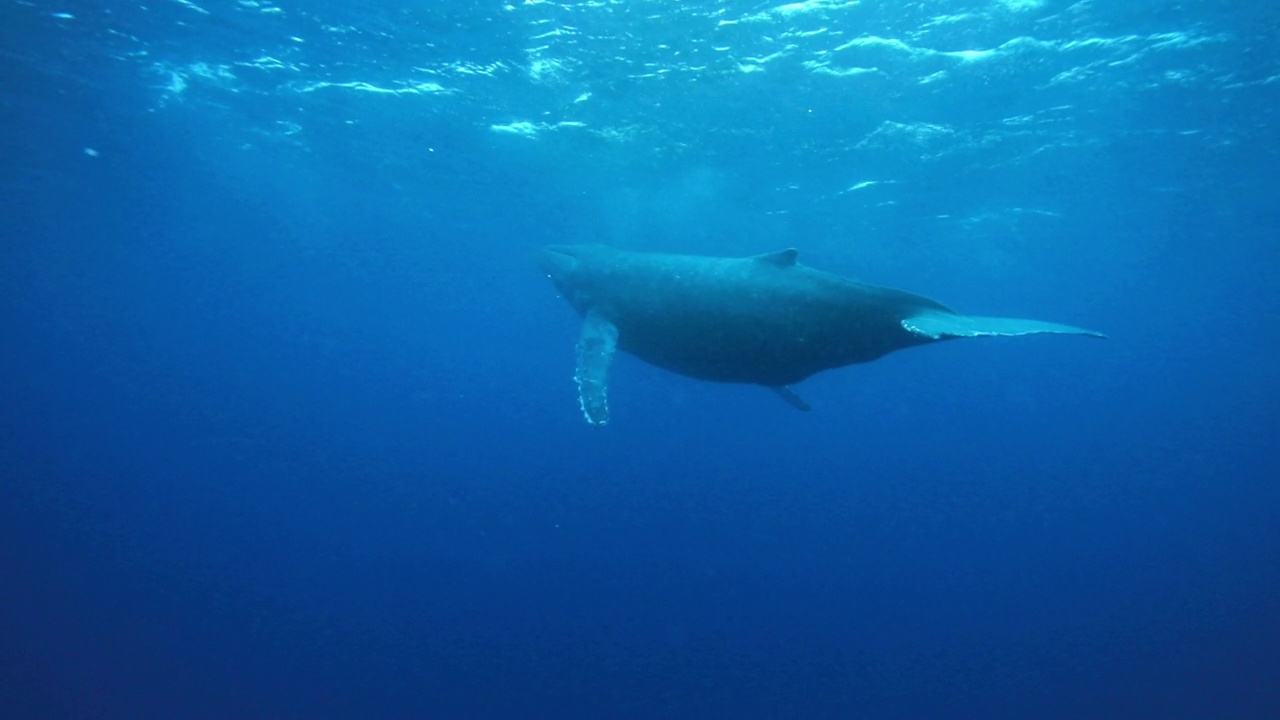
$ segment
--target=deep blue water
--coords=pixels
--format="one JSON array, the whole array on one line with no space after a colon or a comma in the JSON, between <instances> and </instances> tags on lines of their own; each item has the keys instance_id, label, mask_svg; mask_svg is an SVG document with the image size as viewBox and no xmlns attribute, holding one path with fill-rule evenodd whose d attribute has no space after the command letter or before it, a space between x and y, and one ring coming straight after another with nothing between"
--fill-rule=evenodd
<instances>
[{"instance_id":1,"label":"deep blue water","mask_svg":"<svg viewBox=\"0 0 1280 720\"><path fill-rule=\"evenodd\" d=\"M341 2L0 0L0 716L20 718L1280 718L1280 305L1273 288L1280 265L1280 10L1265 2L862 1ZM610 426L583 423L571 378L579 320L536 266L539 246L581 241L654 251L740 256L797 246L806 265L935 297L964 312L1038 318L1101 329L1109 342L1049 336L945 343L822 374L796 387L815 409L802 415L760 388L699 383L621 356L613 367Z\"/></svg>"}]
</instances>

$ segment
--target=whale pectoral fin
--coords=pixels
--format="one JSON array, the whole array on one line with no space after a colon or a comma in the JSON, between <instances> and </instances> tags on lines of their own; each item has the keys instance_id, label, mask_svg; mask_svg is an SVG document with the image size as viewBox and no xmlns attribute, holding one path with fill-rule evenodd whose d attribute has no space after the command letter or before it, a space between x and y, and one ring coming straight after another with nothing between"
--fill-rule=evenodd
<instances>
[{"instance_id":1,"label":"whale pectoral fin","mask_svg":"<svg viewBox=\"0 0 1280 720\"><path fill-rule=\"evenodd\" d=\"M769 388L791 406L803 412L810 412L811 406L793 391L789 388L785 386L769 386Z\"/></svg>"},{"instance_id":2,"label":"whale pectoral fin","mask_svg":"<svg viewBox=\"0 0 1280 720\"><path fill-rule=\"evenodd\" d=\"M588 423L594 426L604 426L608 423L607 385L608 373L617 345L618 331L615 325L596 310L591 310L585 317L580 337L576 347L577 355L577 364L574 378L578 388L580 407Z\"/></svg>"},{"instance_id":3,"label":"whale pectoral fin","mask_svg":"<svg viewBox=\"0 0 1280 720\"><path fill-rule=\"evenodd\" d=\"M967 316L935 311L926 311L920 314L903 319L900 324L910 332L932 339L992 336L1014 336L1049 333L1083 335L1106 338L1102 333L1072 326L1034 320L1010 318Z\"/></svg>"}]
</instances>

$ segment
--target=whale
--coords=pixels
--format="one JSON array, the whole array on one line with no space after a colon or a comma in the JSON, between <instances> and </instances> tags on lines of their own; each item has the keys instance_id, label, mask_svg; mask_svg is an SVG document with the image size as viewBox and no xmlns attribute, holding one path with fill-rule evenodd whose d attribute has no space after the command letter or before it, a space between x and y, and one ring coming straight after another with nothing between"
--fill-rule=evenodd
<instances>
[{"instance_id":1,"label":"whale","mask_svg":"<svg viewBox=\"0 0 1280 720\"><path fill-rule=\"evenodd\" d=\"M957 338L1058 334L1105 337L1102 333L1073 326L1035 320L963 315L934 300L902 290L870 285L802 265L794 248L746 257L717 257L625 251L601 245L550 245L539 251L538 262L557 290L584 320L576 346L576 382L580 409L589 425L609 424L608 373L617 350L686 377L718 382L755 384L772 390L793 407L807 412L811 407L790 387L819 372L877 359L895 351Z\"/></svg>"}]
</instances>

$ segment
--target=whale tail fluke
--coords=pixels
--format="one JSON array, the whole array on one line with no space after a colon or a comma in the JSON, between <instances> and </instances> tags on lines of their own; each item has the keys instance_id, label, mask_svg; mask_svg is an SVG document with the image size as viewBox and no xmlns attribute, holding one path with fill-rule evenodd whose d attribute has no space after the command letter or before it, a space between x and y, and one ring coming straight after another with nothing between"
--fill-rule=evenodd
<instances>
[{"instance_id":1,"label":"whale tail fluke","mask_svg":"<svg viewBox=\"0 0 1280 720\"><path fill-rule=\"evenodd\" d=\"M900 322L904 328L913 333L934 340L952 338L995 336L1016 336L1036 334L1059 334L1082 335L1103 338L1108 336L1098 332L1068 325L1026 319L970 316L934 311L927 311L904 319Z\"/></svg>"}]
</instances>

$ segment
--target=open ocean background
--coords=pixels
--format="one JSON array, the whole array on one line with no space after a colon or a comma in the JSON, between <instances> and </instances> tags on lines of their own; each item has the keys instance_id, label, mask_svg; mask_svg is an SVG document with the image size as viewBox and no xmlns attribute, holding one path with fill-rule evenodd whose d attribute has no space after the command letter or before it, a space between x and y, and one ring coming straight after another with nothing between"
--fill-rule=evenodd
<instances>
[{"instance_id":1,"label":"open ocean background","mask_svg":"<svg viewBox=\"0 0 1280 720\"><path fill-rule=\"evenodd\" d=\"M7 718L735 718L1280 718L1280 235L1280 4L1255 0L804 0L400 0L0 0L0 716ZM963 312L1044 319L1106 331L1109 342L1047 337L950 342L819 375L796 388L815 408L800 414L761 388L694 382L622 356L613 368L611 425L592 429L580 417L572 377L579 320L537 268L542 245L588 241L641 250L741 256L797 246L806 265L936 298Z\"/></svg>"}]
</instances>

